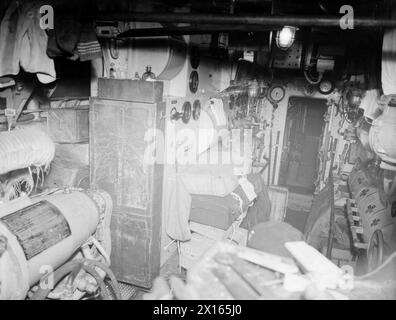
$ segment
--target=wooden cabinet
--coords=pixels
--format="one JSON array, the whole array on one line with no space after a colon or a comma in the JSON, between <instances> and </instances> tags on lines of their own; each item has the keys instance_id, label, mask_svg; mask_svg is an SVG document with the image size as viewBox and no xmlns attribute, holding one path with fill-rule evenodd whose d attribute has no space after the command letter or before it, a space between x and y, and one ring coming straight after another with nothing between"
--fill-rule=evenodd
<instances>
[{"instance_id":1,"label":"wooden cabinet","mask_svg":"<svg viewBox=\"0 0 396 320\"><path fill-rule=\"evenodd\" d=\"M145 287L150 287L154 278L159 274L160 264L161 214L163 175L163 166L159 164L145 161L144 156L146 149L154 141L145 141L145 136L149 129L158 129L163 131L163 122L161 118L164 107L164 103L146 103L92 98L91 102L90 115L90 169L91 187L103 189L109 193L113 200L113 211L111 223L111 238L112 242L111 267L119 281Z\"/></svg>"}]
</instances>

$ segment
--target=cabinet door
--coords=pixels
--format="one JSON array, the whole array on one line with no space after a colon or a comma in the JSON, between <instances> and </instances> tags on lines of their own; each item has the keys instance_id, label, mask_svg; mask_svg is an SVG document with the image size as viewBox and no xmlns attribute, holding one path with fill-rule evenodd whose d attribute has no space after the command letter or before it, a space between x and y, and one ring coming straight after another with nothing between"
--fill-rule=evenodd
<instances>
[{"instance_id":1,"label":"cabinet door","mask_svg":"<svg viewBox=\"0 0 396 320\"><path fill-rule=\"evenodd\" d=\"M149 288L153 279L159 274L160 260L162 183L162 165L155 163L147 163L144 159L145 150L154 141L145 141L145 136L148 130L155 129L162 130L160 117L164 104L151 104L98 99L92 99L90 113L90 165L91 187L95 189L103 189L111 195L113 202L113 211L111 223L112 244L111 267L119 281Z\"/></svg>"}]
</instances>

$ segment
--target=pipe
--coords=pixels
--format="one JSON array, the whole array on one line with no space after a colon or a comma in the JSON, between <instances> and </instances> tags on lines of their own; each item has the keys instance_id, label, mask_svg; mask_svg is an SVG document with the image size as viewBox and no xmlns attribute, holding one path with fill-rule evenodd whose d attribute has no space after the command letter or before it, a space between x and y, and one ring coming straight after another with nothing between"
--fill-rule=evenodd
<instances>
[{"instance_id":1,"label":"pipe","mask_svg":"<svg viewBox=\"0 0 396 320\"><path fill-rule=\"evenodd\" d=\"M121 33L116 38L143 37L173 36L182 35L210 34L215 33L240 32L252 32L269 31L273 29L271 27L263 26L256 26L234 25L202 25L200 26L176 27L171 26L167 26L163 28L147 28L131 29Z\"/></svg>"},{"instance_id":2,"label":"pipe","mask_svg":"<svg viewBox=\"0 0 396 320\"><path fill-rule=\"evenodd\" d=\"M331 155L330 167L328 181L330 188L330 214L329 225L328 238L326 256L331 261L333 245L334 237L334 232L333 232L335 221L335 212L334 187L333 168L336 149L338 140L334 139L332 143L331 150L332 154Z\"/></svg>"},{"instance_id":3,"label":"pipe","mask_svg":"<svg viewBox=\"0 0 396 320\"><path fill-rule=\"evenodd\" d=\"M93 18L102 21L111 21L115 20L148 22L169 23L211 24L221 25L225 24L234 25L248 25L265 26L282 27L285 25L290 25L302 27L320 27L340 27L340 20L341 16L293 16L289 15L279 16L257 16L235 15L204 14L184 13L147 13L137 12L133 13L123 12L104 12L100 13L96 13L92 16L86 18ZM358 28L365 27L369 28L378 27L387 27L389 28L396 27L396 19L388 19L364 17L354 17L354 28Z\"/></svg>"},{"instance_id":4,"label":"pipe","mask_svg":"<svg viewBox=\"0 0 396 320\"><path fill-rule=\"evenodd\" d=\"M335 220L334 196L334 184L332 172L332 168L330 168L329 176L330 194L330 213L329 224L328 239L327 244L326 257L331 261L334 236L334 232L333 232Z\"/></svg>"}]
</instances>

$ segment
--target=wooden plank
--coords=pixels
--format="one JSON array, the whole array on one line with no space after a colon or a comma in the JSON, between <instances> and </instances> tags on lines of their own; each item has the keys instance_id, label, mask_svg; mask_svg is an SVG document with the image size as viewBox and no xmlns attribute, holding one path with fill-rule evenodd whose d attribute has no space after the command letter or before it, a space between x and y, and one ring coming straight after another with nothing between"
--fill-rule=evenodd
<instances>
[{"instance_id":1,"label":"wooden plank","mask_svg":"<svg viewBox=\"0 0 396 320\"><path fill-rule=\"evenodd\" d=\"M257 293L231 269L223 268L212 268L212 272L226 288L235 299L240 300L255 300L259 297Z\"/></svg>"}]
</instances>

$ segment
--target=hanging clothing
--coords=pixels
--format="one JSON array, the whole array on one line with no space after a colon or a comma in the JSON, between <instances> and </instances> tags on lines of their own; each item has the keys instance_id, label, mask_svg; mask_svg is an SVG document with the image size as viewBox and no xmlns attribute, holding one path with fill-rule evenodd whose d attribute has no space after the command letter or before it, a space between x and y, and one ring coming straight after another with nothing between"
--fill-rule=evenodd
<instances>
[{"instance_id":1,"label":"hanging clothing","mask_svg":"<svg viewBox=\"0 0 396 320\"><path fill-rule=\"evenodd\" d=\"M53 60L47 56L46 52L48 39L46 32L40 26L40 21L41 15L39 10L43 3L34 1L20 5L17 1L13 1L8 8L2 20L0 28L0 76L9 75L15 75L19 73L21 67L27 72L36 74L40 82L45 83L49 83L56 80L56 75Z\"/></svg>"},{"instance_id":2,"label":"hanging clothing","mask_svg":"<svg viewBox=\"0 0 396 320\"><path fill-rule=\"evenodd\" d=\"M97 39L94 24L91 22L81 22L68 15L63 15L59 14L55 20L54 29L48 31L49 38L48 43L47 54L51 57L55 57L62 56L67 57L73 60L88 61L103 57L101 47Z\"/></svg>"}]
</instances>

